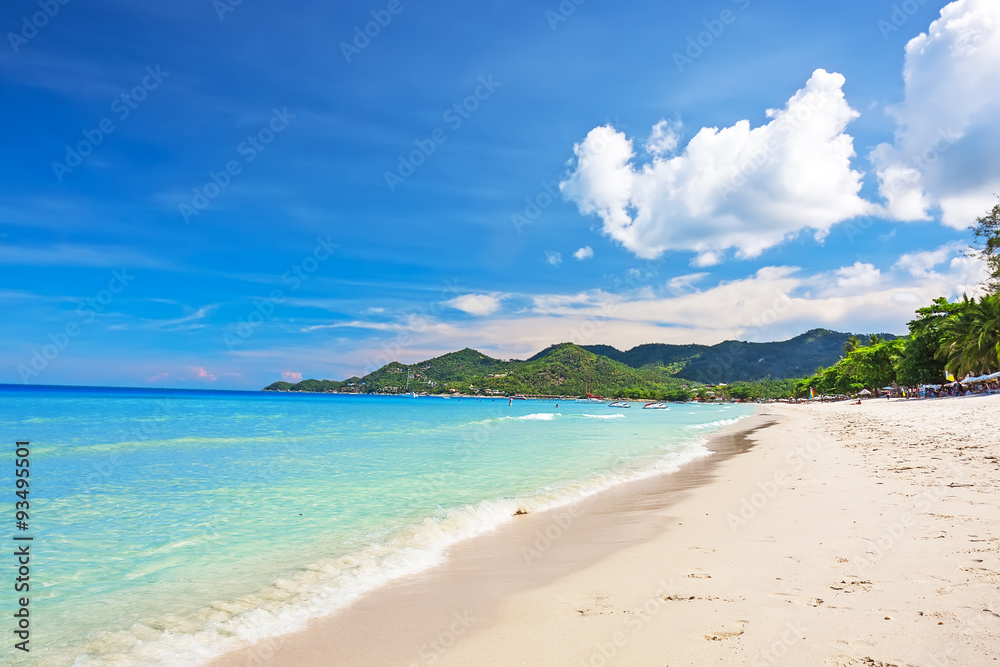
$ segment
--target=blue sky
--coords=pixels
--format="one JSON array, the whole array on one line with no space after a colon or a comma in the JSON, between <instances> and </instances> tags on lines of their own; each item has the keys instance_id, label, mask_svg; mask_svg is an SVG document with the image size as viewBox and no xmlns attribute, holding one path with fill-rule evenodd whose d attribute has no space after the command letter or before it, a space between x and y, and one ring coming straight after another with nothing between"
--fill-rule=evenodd
<instances>
[{"instance_id":1,"label":"blue sky","mask_svg":"<svg viewBox=\"0 0 1000 667\"><path fill-rule=\"evenodd\" d=\"M503 358L522 357L556 342L633 344L783 339L817 326L846 330L903 332L913 309L939 294L954 297L977 283L982 266L963 256L973 218L991 206L1000 185L997 75L1000 10L985 0L804 4L787 1L427 3L412 0L329 3L198 0L152 6L120 1L8 2L1 11L0 83L3 87L0 210L0 383L257 388L282 377L347 378L393 359L409 362L468 346Z\"/></svg>"}]
</instances>

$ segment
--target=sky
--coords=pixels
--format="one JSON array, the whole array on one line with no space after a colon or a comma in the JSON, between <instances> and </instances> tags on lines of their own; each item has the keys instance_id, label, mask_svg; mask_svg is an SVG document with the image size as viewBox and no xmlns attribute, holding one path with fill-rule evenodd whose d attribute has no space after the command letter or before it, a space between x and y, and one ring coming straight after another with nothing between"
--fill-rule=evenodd
<instances>
[{"instance_id":1,"label":"sky","mask_svg":"<svg viewBox=\"0 0 1000 667\"><path fill-rule=\"evenodd\" d=\"M609 344L624 350L639 344L782 340L818 326L843 331L904 333L915 309L936 297L973 293L985 274L981 261L967 255L972 225L1000 193L1000 3L990 0L801 3L788 0L647 1L547 0L426 3L416 0L272 3L261 0L182 0L162 4L104 0L13 0L0 8L3 137L0 145L0 383L257 389L273 381L359 376L395 359L407 364L468 346L500 358L524 358L554 343Z\"/></svg>"}]
</instances>

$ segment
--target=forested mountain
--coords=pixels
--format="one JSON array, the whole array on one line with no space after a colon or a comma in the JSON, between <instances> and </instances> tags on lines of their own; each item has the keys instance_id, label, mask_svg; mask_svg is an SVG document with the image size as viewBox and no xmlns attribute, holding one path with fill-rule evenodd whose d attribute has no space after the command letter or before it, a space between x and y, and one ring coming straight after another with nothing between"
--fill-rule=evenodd
<instances>
[{"instance_id":1,"label":"forested mountain","mask_svg":"<svg viewBox=\"0 0 1000 667\"><path fill-rule=\"evenodd\" d=\"M583 346L587 350L614 359L634 368L661 366L669 370L673 376L697 382L708 383L747 381L767 378L784 379L808 376L818 368L831 365L842 357L845 344L852 334L822 329L814 329L786 341L761 343L726 341L712 346L692 345L644 344L623 352L606 345ZM896 339L892 334L879 334L886 340Z\"/></svg>"},{"instance_id":2,"label":"forested mountain","mask_svg":"<svg viewBox=\"0 0 1000 667\"><path fill-rule=\"evenodd\" d=\"M690 345L646 344L624 351L605 345L578 346L571 343L553 345L526 360L501 361L469 348L410 365L393 362L361 378L355 377L343 381L305 380L296 384L276 381L265 390L374 393L402 393L408 391L435 393L477 393L487 395L531 394L536 395L581 395L588 393L611 396L661 398L684 397L692 383L716 384L765 379L783 379L809 376L819 367L831 365L840 359L850 334L821 329L815 329L787 341L763 343L728 341L712 346ZM885 339L895 339L892 335L882 334Z\"/></svg>"}]
</instances>

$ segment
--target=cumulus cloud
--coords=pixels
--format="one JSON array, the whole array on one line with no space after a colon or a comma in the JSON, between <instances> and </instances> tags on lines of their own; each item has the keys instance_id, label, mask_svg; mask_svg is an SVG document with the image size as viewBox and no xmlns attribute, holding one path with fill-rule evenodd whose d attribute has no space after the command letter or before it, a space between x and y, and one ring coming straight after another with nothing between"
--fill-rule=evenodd
<instances>
[{"instance_id":1,"label":"cumulus cloud","mask_svg":"<svg viewBox=\"0 0 1000 667\"><path fill-rule=\"evenodd\" d=\"M465 294L445 302L447 306L477 316L487 316L492 314L499 310L502 298L499 294Z\"/></svg>"},{"instance_id":2,"label":"cumulus cloud","mask_svg":"<svg viewBox=\"0 0 1000 667\"><path fill-rule=\"evenodd\" d=\"M853 265L841 268L836 271L836 289L842 293L858 293L878 287L881 281L881 271L872 264L859 262L855 262Z\"/></svg>"},{"instance_id":3,"label":"cumulus cloud","mask_svg":"<svg viewBox=\"0 0 1000 667\"><path fill-rule=\"evenodd\" d=\"M967 227L995 203L994 193L1000 192L1000 165L994 157L1000 152L1000 126L996 122L1000 107L997 65L1000 61L1000 4L995 0L959 0L946 5L927 31L912 39L906 46L903 77L905 84L904 100L888 110L898 126L894 143L879 144L869 155L876 168L880 191L890 215L900 220L930 220L937 206L944 224L960 229Z\"/></svg>"},{"instance_id":4,"label":"cumulus cloud","mask_svg":"<svg viewBox=\"0 0 1000 667\"><path fill-rule=\"evenodd\" d=\"M593 249L589 246L586 246L579 249L572 254L574 258L581 261L589 259L593 257L594 253Z\"/></svg>"},{"instance_id":5,"label":"cumulus cloud","mask_svg":"<svg viewBox=\"0 0 1000 667\"><path fill-rule=\"evenodd\" d=\"M562 262L562 257L561 253L552 251L545 250L546 262L551 265L556 266L560 265Z\"/></svg>"},{"instance_id":6,"label":"cumulus cloud","mask_svg":"<svg viewBox=\"0 0 1000 667\"><path fill-rule=\"evenodd\" d=\"M966 294L970 296L977 296L983 293L982 285L988 280L989 272L981 258L969 254L965 245L960 243L949 243L933 250L901 255L894 268L906 271L914 278L924 283L938 284L941 291L956 295Z\"/></svg>"},{"instance_id":7,"label":"cumulus cloud","mask_svg":"<svg viewBox=\"0 0 1000 667\"><path fill-rule=\"evenodd\" d=\"M932 273L934 268L955 257L964 255L966 245L958 242L953 242L932 250L903 254L896 263L895 267L906 271L914 277L919 278L926 277Z\"/></svg>"},{"instance_id":8,"label":"cumulus cloud","mask_svg":"<svg viewBox=\"0 0 1000 667\"><path fill-rule=\"evenodd\" d=\"M671 157L664 155L673 135L661 122L646 145L644 163L638 162L633 141L610 125L593 128L582 142L574 146L575 161L560 187L565 197L576 203L581 213L600 216L604 232L641 258L654 258L671 249L697 252L695 266L717 264L731 248L741 258L751 258L808 228L822 238L833 224L876 210L873 205L859 197L862 174L852 169L853 140L844 130L858 115L843 98L844 76L819 69L783 108L766 111L771 122L756 128L744 119L727 128L702 128L688 143L681 154Z\"/></svg>"},{"instance_id":9,"label":"cumulus cloud","mask_svg":"<svg viewBox=\"0 0 1000 667\"><path fill-rule=\"evenodd\" d=\"M647 282L613 292L601 288L570 293L502 294L503 300L526 302L527 307L470 320L449 318L449 311L373 325L353 321L339 326L358 327L368 335L352 338L345 348L344 338L297 349L243 350L233 353L244 358L266 358L286 369L316 362L318 348L324 357L340 359L341 377L369 372L393 360L412 363L468 346L499 358L524 358L556 342L571 341L580 344L611 344L622 349L649 342L713 344L730 338L754 341L782 340L819 326L841 330L904 333L915 309L937 297L960 298L963 293L976 294L976 285L986 277L986 267L980 259L966 256L962 244L950 244L939 248L905 254L889 265L859 263L811 273L794 266L767 266L741 279L708 282L708 275L696 273L670 279L665 286Z\"/></svg>"},{"instance_id":10,"label":"cumulus cloud","mask_svg":"<svg viewBox=\"0 0 1000 667\"><path fill-rule=\"evenodd\" d=\"M284 371L282 374L282 380L293 383L297 383L302 381L302 375L300 372Z\"/></svg>"},{"instance_id":11,"label":"cumulus cloud","mask_svg":"<svg viewBox=\"0 0 1000 667\"><path fill-rule=\"evenodd\" d=\"M649 154L660 156L674 153L680 142L681 123L677 122L670 122L666 120L660 120L652 129L651 134L645 145L645 149Z\"/></svg>"}]
</instances>

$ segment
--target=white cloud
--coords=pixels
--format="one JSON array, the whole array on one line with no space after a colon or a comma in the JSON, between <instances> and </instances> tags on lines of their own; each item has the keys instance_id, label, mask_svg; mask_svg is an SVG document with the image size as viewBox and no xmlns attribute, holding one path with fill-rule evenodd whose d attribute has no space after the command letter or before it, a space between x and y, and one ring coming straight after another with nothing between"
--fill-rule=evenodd
<instances>
[{"instance_id":1,"label":"white cloud","mask_svg":"<svg viewBox=\"0 0 1000 667\"><path fill-rule=\"evenodd\" d=\"M754 128L744 119L727 128L702 128L677 157L666 157L657 152L666 145L661 141L647 145L648 163L637 165L632 141L609 125L593 128L582 142L573 146L576 159L569 176L560 185L565 197L575 202L582 213L600 216L604 232L642 258L654 258L669 250L686 250L698 253L694 265L705 266L720 262L727 249L734 248L740 258L751 258L808 228L822 238L834 223L874 211L875 207L858 196L862 175L850 167L855 155L852 138L843 131L858 115L843 98L844 76L819 69L782 109L767 110L770 123Z\"/></svg>"},{"instance_id":2,"label":"white cloud","mask_svg":"<svg viewBox=\"0 0 1000 667\"><path fill-rule=\"evenodd\" d=\"M552 251L545 250L546 262L551 265L558 266L562 261L562 257L561 253Z\"/></svg>"},{"instance_id":3,"label":"white cloud","mask_svg":"<svg viewBox=\"0 0 1000 667\"><path fill-rule=\"evenodd\" d=\"M666 155L674 153L679 144L681 136L680 134L681 126L680 122L671 122L664 120L660 120L652 129L651 134L645 145L645 149L649 154L659 156Z\"/></svg>"},{"instance_id":4,"label":"white cloud","mask_svg":"<svg viewBox=\"0 0 1000 667\"><path fill-rule=\"evenodd\" d=\"M994 157L1000 152L1000 127L995 120L1000 112L1000 87L996 68L1000 62L1000 3L995 0L959 0L946 5L927 31L912 39L906 46L904 70L905 93L902 103L888 110L898 126L894 143L878 145L869 156L876 167L880 194L886 199L888 213L899 220L930 220L934 207L940 207L942 223L959 229L967 227L995 203L994 193L1000 192L1000 165Z\"/></svg>"},{"instance_id":5,"label":"white cloud","mask_svg":"<svg viewBox=\"0 0 1000 667\"><path fill-rule=\"evenodd\" d=\"M877 288L881 282L881 271L869 263L855 262L852 266L842 267L835 272L836 278L836 287L838 292L853 294Z\"/></svg>"},{"instance_id":6,"label":"white cloud","mask_svg":"<svg viewBox=\"0 0 1000 667\"><path fill-rule=\"evenodd\" d=\"M368 307L365 312L369 314L381 314L385 312L385 307Z\"/></svg>"},{"instance_id":7,"label":"white cloud","mask_svg":"<svg viewBox=\"0 0 1000 667\"><path fill-rule=\"evenodd\" d=\"M926 277L931 274L934 268L955 257L965 253L961 252L968 246L958 242L953 242L929 251L921 251L902 255L896 263L895 267L906 271L914 277L921 278Z\"/></svg>"},{"instance_id":8,"label":"white cloud","mask_svg":"<svg viewBox=\"0 0 1000 667\"><path fill-rule=\"evenodd\" d=\"M681 292L686 291L692 287L695 283L700 281L709 275L707 272L701 272L677 276L668 281L667 287L674 292Z\"/></svg>"},{"instance_id":9,"label":"white cloud","mask_svg":"<svg viewBox=\"0 0 1000 667\"><path fill-rule=\"evenodd\" d=\"M204 321L215 311L219 308L221 304L211 304L199 308L182 317L162 320L145 319L141 320L141 327L159 329L172 332L184 331L208 327L208 323ZM130 328L129 324L116 327L121 329ZM184 310L190 310L186 306Z\"/></svg>"},{"instance_id":10,"label":"white cloud","mask_svg":"<svg viewBox=\"0 0 1000 667\"><path fill-rule=\"evenodd\" d=\"M975 294L975 284L987 276L982 260L965 256L958 243L922 253L906 253L891 268L859 263L811 275L794 266L767 266L747 277L694 288L695 282L705 283L702 273L676 277L658 291L647 284L617 294L599 289L567 294L503 294L503 299L525 299L531 304L524 310L470 320L446 320L447 312L434 316L412 316L389 323L352 322L342 325L368 329L369 335L349 341L350 349L325 348L320 358L338 359L341 364L352 358L354 366L342 368L340 377L367 372L393 360L412 363L468 346L499 358L524 358L556 342L571 341L581 344L612 344L620 349L651 342L712 344L728 339L759 341L786 339L818 326L841 330L903 333L916 308L939 296L958 298L964 292ZM241 350L238 355L279 360L284 369L317 363L316 345L296 351L284 346L274 350Z\"/></svg>"},{"instance_id":11,"label":"white cloud","mask_svg":"<svg viewBox=\"0 0 1000 667\"><path fill-rule=\"evenodd\" d=\"M594 254L593 250L590 246L586 246L579 249L572 254L574 258L581 261L593 258Z\"/></svg>"},{"instance_id":12,"label":"white cloud","mask_svg":"<svg viewBox=\"0 0 1000 667\"><path fill-rule=\"evenodd\" d=\"M496 312L500 307L502 296L495 294L465 294L445 302L446 305L452 308L460 310L472 315L479 316L487 316Z\"/></svg>"}]
</instances>

